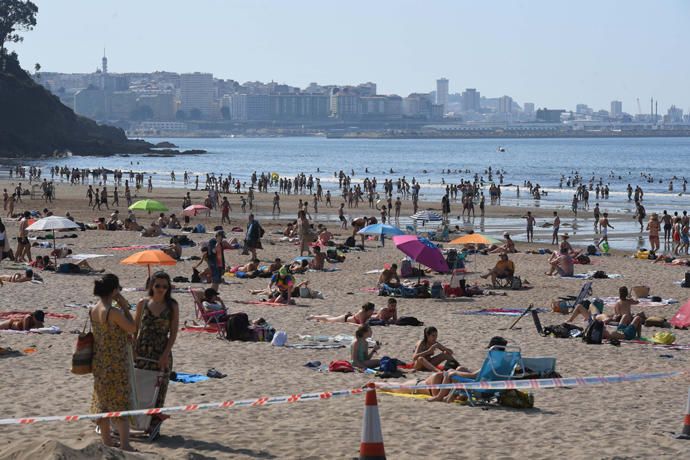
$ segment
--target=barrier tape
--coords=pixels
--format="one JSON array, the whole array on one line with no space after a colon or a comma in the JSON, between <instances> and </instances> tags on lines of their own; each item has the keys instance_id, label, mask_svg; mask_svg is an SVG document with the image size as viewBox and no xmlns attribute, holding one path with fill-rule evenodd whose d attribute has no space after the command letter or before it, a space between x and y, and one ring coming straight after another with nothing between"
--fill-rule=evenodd
<instances>
[{"instance_id":1,"label":"barrier tape","mask_svg":"<svg viewBox=\"0 0 690 460\"><path fill-rule=\"evenodd\" d=\"M434 384L400 385L384 383L375 383L376 388L387 390L403 389L407 390L430 389L453 389L476 390L499 390L520 389L525 390L597 385L630 382L675 377L684 373L679 371L674 372L600 376L558 378L515 380L471 382L463 383Z\"/></svg>"},{"instance_id":2,"label":"barrier tape","mask_svg":"<svg viewBox=\"0 0 690 460\"><path fill-rule=\"evenodd\" d=\"M360 394L370 390L366 388L307 393L239 400L231 400L220 402L203 403L169 407L133 410L93 414L49 416L44 416L0 419L0 425L28 425L41 422L72 422L82 420L94 420L98 419L142 415L168 414L178 412L189 412L205 410L268 406L273 405L326 400ZM608 384L630 382L675 377L685 373L678 371L673 372L599 376L541 379L475 382L428 385L399 385L383 383L375 384L376 388L384 390L403 389L407 390L434 389L498 390L519 389L540 389Z\"/></svg>"},{"instance_id":3,"label":"barrier tape","mask_svg":"<svg viewBox=\"0 0 690 460\"><path fill-rule=\"evenodd\" d=\"M256 407L283 404L290 404L302 402L326 400L334 398L344 397L363 393L365 389L350 389L325 392L307 393L239 400L231 400L219 402L192 404L160 408L144 409L92 414L30 417L0 419L0 425L25 425L43 422L72 422L80 420L90 420L140 415L152 415L165 413L186 412L215 409L224 409L248 407Z\"/></svg>"}]
</instances>

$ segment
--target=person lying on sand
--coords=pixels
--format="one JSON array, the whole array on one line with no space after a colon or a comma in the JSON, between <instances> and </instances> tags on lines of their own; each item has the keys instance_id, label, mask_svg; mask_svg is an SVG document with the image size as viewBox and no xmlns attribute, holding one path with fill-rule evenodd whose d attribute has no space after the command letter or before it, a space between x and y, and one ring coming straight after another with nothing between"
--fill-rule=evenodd
<instances>
[{"instance_id":1,"label":"person lying on sand","mask_svg":"<svg viewBox=\"0 0 690 460\"><path fill-rule=\"evenodd\" d=\"M432 326L424 328L424 334L423 339L417 342L412 359L415 370L423 370L435 372L437 370L437 366L449 360L453 360L453 351L437 341L438 335L438 329Z\"/></svg>"},{"instance_id":2,"label":"person lying on sand","mask_svg":"<svg viewBox=\"0 0 690 460\"><path fill-rule=\"evenodd\" d=\"M4 282L15 283L19 283L32 281L34 278L34 272L30 269L26 269L24 273L16 273L12 275L0 275L0 286Z\"/></svg>"},{"instance_id":3,"label":"person lying on sand","mask_svg":"<svg viewBox=\"0 0 690 460\"><path fill-rule=\"evenodd\" d=\"M307 259L302 259L292 263L289 268L289 272L295 274L301 274L306 273L309 268L309 260Z\"/></svg>"},{"instance_id":4,"label":"person lying on sand","mask_svg":"<svg viewBox=\"0 0 690 460\"><path fill-rule=\"evenodd\" d=\"M397 319L397 299L390 297L388 299L387 305L373 315L372 316L373 319L377 319L383 321L387 324L392 324L396 323Z\"/></svg>"},{"instance_id":5,"label":"person lying on sand","mask_svg":"<svg viewBox=\"0 0 690 460\"><path fill-rule=\"evenodd\" d=\"M360 311L354 315L350 312L343 315L336 316L328 315L311 315L307 316L306 320L313 320L320 322L336 323L341 322L363 325L373 316L375 309L375 304L368 302L362 306Z\"/></svg>"},{"instance_id":6,"label":"person lying on sand","mask_svg":"<svg viewBox=\"0 0 690 460\"><path fill-rule=\"evenodd\" d=\"M640 302L629 297L629 293L627 287L623 286L619 288L619 299L614 306L614 310L613 315L608 315L604 313L598 315L594 318L608 323L616 323L625 326L630 325L635 316L632 312L632 306ZM582 316L587 323L592 319L592 306L591 308L588 300L582 304L578 304L575 308L571 316L567 322L571 324L578 316Z\"/></svg>"},{"instance_id":7,"label":"person lying on sand","mask_svg":"<svg viewBox=\"0 0 690 460\"><path fill-rule=\"evenodd\" d=\"M405 381L400 384L406 386L433 385L448 384L453 383L453 377L460 377L470 379L476 378L476 373L467 371L464 368L460 369L452 370L441 372L436 372L426 378L419 378ZM452 390L450 389L419 389L402 388L398 389L385 390L393 393L404 394L416 394L428 396L427 402L432 402L445 400L449 402L448 397Z\"/></svg>"},{"instance_id":8,"label":"person lying on sand","mask_svg":"<svg viewBox=\"0 0 690 460\"><path fill-rule=\"evenodd\" d=\"M16 318L0 322L0 330L7 330L28 331L35 328L40 328L44 326L44 312L41 310L37 310L31 314L26 315L22 318Z\"/></svg>"},{"instance_id":9,"label":"person lying on sand","mask_svg":"<svg viewBox=\"0 0 690 460\"><path fill-rule=\"evenodd\" d=\"M65 274L81 274L100 273L104 273L106 269L97 270L90 266L86 260L82 260L77 263L61 263L57 268L56 273Z\"/></svg>"}]
</instances>

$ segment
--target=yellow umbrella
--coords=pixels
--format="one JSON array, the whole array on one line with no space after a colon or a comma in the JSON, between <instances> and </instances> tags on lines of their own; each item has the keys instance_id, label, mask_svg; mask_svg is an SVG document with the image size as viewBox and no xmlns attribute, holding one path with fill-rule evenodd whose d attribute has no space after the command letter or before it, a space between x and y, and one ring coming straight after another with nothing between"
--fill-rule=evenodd
<instances>
[{"instance_id":1,"label":"yellow umbrella","mask_svg":"<svg viewBox=\"0 0 690 460\"><path fill-rule=\"evenodd\" d=\"M487 245L500 243L500 240L494 238L487 235L483 235L478 233L472 233L456 238L448 243L451 244L457 245L470 244L483 244Z\"/></svg>"},{"instance_id":2,"label":"yellow umbrella","mask_svg":"<svg viewBox=\"0 0 690 460\"><path fill-rule=\"evenodd\" d=\"M146 250L134 254L122 260L120 263L128 265L146 265L148 268L149 279L151 275L151 265L162 265L167 266L176 265L176 260L174 259L164 252L160 250Z\"/></svg>"}]
</instances>

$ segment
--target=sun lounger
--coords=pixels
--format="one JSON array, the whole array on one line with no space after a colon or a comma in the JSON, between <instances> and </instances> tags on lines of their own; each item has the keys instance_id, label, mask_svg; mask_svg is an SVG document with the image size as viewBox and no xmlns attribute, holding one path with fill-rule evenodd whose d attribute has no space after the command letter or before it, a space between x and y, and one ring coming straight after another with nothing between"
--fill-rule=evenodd
<instances>
[{"instance_id":1,"label":"sun lounger","mask_svg":"<svg viewBox=\"0 0 690 460\"><path fill-rule=\"evenodd\" d=\"M592 282L588 281L583 284L580 291L577 296L573 296L559 297L560 302L559 306L561 313L567 313L585 300L588 296L592 295Z\"/></svg>"},{"instance_id":2,"label":"sun lounger","mask_svg":"<svg viewBox=\"0 0 690 460\"><path fill-rule=\"evenodd\" d=\"M219 337L225 337L226 325L226 320L220 320L221 317L225 316L227 312L221 311L207 311L203 305L203 293L199 290L195 290L190 288L189 291L193 298L195 306L196 316L204 322L205 327L210 328L216 328Z\"/></svg>"}]
</instances>

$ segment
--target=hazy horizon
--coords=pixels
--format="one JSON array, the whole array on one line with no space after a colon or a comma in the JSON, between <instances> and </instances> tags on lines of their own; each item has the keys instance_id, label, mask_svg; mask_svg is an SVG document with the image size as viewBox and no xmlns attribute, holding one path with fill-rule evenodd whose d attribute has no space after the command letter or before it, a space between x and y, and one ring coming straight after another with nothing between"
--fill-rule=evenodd
<instances>
[{"instance_id":1,"label":"hazy horizon","mask_svg":"<svg viewBox=\"0 0 690 460\"><path fill-rule=\"evenodd\" d=\"M434 91L436 78L449 78L451 94L473 86L486 97L512 96L518 103L533 102L539 107L574 109L578 102L609 110L610 100L622 100L624 112L637 113L636 97L640 99L643 113L648 113L650 96L658 100L660 114L673 104L687 111L690 107L690 61L690 48L685 27L690 19L690 2L670 0L656 2L580 1L577 5L538 0L495 2L437 1L424 4L411 1L349 2L346 7L310 0L290 2L200 0L193 5L180 1L87 0L33 1L40 7L36 30L24 34L25 42L8 46L19 53L23 66L30 70L37 61L44 71L72 73L95 71L106 47L110 72L197 71L213 73L214 77L244 81L274 81L305 88L311 81L323 84L355 84L374 81L380 94Z\"/></svg>"}]
</instances>

